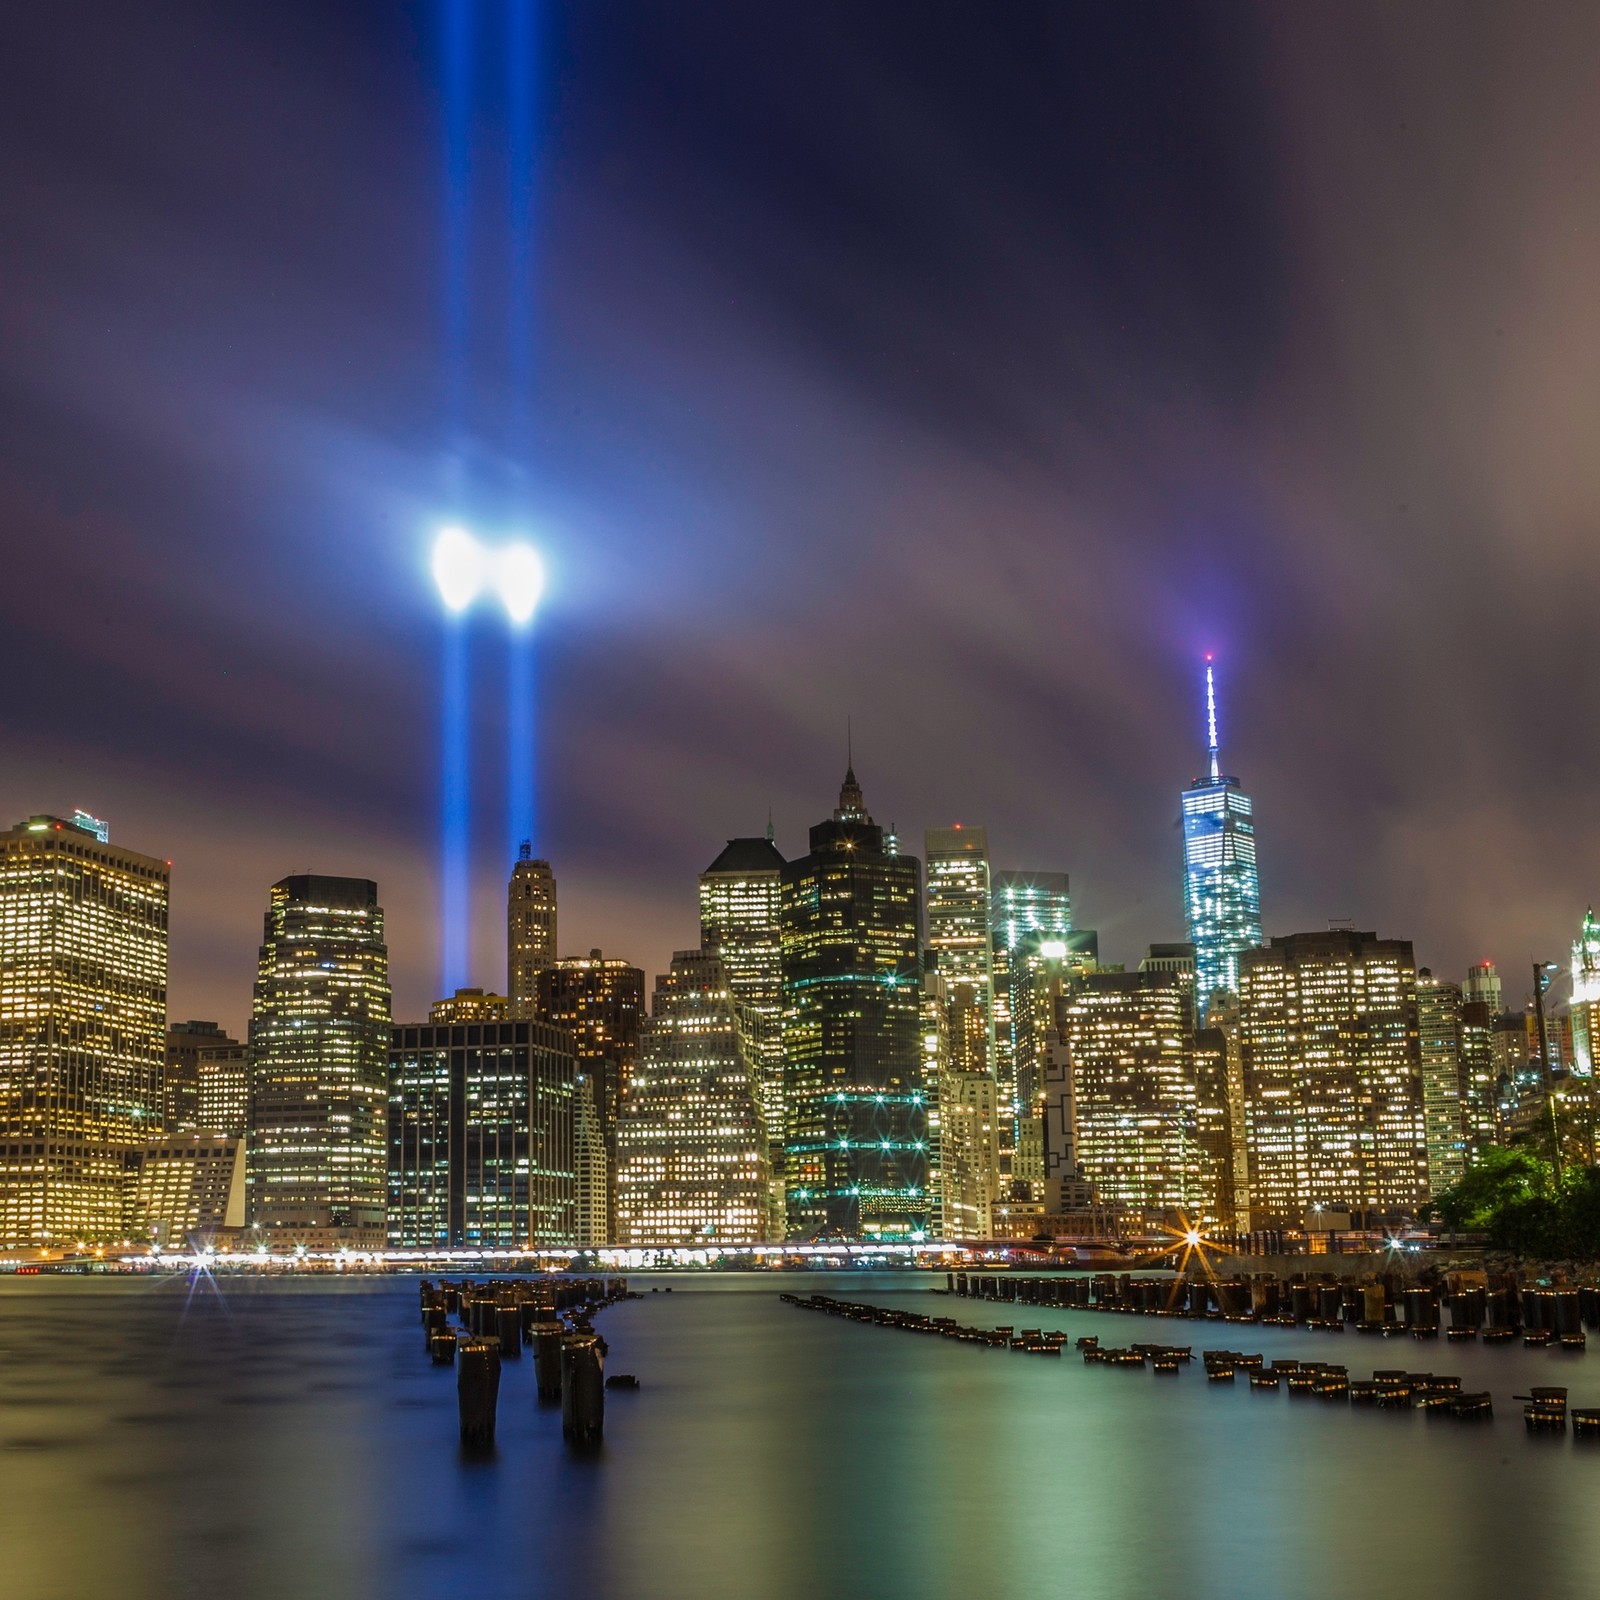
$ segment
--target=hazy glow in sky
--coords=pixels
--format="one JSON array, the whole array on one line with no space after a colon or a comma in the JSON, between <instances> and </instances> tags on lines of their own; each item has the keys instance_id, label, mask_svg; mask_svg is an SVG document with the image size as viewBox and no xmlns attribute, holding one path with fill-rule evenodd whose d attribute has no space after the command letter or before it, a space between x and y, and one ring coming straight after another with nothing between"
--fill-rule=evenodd
<instances>
[{"instance_id":1,"label":"hazy glow in sky","mask_svg":"<svg viewBox=\"0 0 1600 1600\"><path fill-rule=\"evenodd\" d=\"M428 572L434 536L453 520L494 550L526 536L551 573L545 594L525 567L508 591L536 611L541 840L561 879L563 946L623 953L654 969L696 939L694 878L730 835L775 827L786 854L834 803L848 715L868 805L914 849L925 825L985 823L998 865L1070 871L1078 916L1114 961L1181 932L1178 791L1206 766L1200 656L1216 651L1224 762L1255 797L1267 932L1345 918L1417 942L1419 959L1449 973L1492 955L1509 977L1568 944L1600 884L1593 612L1600 579L1599 281L1600 11L1584 6L1095 7L1066 5L546 6L524 79L498 40L467 60L461 325L444 325L442 48L433 7L13 6L0 34L0 522L7 550L0 614L5 818L82 805L174 868L172 1011L243 1024L268 884L306 866L379 880L402 1017L421 1014L436 974L439 595ZM506 758L506 614L499 600L461 613L474 751L474 982L503 984L499 890L517 791Z\"/></svg>"}]
</instances>

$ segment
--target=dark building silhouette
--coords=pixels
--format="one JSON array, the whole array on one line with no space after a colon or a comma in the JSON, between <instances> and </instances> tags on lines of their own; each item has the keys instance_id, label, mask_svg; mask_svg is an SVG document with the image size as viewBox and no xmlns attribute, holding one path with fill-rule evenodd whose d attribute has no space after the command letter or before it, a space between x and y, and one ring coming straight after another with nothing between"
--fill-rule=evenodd
<instances>
[{"instance_id":1,"label":"dark building silhouette","mask_svg":"<svg viewBox=\"0 0 1600 1600\"><path fill-rule=\"evenodd\" d=\"M535 1022L500 1020L399 1027L391 1031L389 1051L387 1234L390 1247L565 1247L576 1243L576 1189L573 1149L574 1054L566 1031Z\"/></svg>"}]
</instances>

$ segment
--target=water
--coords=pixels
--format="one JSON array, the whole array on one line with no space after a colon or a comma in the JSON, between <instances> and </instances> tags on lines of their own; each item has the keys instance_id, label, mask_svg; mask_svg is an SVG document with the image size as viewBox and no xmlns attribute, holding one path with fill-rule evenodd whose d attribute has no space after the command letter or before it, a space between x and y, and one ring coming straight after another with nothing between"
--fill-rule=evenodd
<instances>
[{"instance_id":1,"label":"water","mask_svg":"<svg viewBox=\"0 0 1600 1600\"><path fill-rule=\"evenodd\" d=\"M424 1352L415 1279L0 1280L0 1592L9 1600L331 1597L540 1596L970 1600L1051 1597L1593 1596L1600 1571L1600 1448L1526 1436L1512 1394L1540 1381L1568 1384L1574 1404L1600 1404L1600 1375L1587 1356L1042 1311L928 1297L925 1277L813 1275L673 1277L673 1290L602 1311L612 1370L639 1373L642 1390L609 1393L604 1451L585 1459L563 1447L558 1413L535 1404L531 1357L505 1365L495 1458L464 1461L457 1448L453 1370L433 1368ZM1197 1352L1207 1344L1345 1362L1358 1377L1381 1365L1459 1373L1464 1388L1494 1391L1493 1425L1349 1407L1205 1382ZM1196 1361L1175 1379L1018 1355L820 1317L779 1303L782 1288L904 1305L987 1324L1022 1318L1120 1343L1166 1336L1195 1345Z\"/></svg>"}]
</instances>

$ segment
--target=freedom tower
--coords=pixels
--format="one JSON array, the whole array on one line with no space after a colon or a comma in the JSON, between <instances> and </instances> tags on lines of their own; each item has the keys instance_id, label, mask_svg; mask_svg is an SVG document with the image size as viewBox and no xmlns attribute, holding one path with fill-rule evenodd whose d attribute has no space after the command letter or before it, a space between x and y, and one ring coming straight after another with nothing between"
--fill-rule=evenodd
<instances>
[{"instance_id":1,"label":"freedom tower","mask_svg":"<svg viewBox=\"0 0 1600 1600\"><path fill-rule=\"evenodd\" d=\"M1202 1023L1215 991L1238 992L1240 952L1261 944L1260 901L1252 804L1235 777L1223 775L1220 767L1214 674L1209 655L1206 668L1208 774L1194 781L1182 796L1185 877L1184 891L1187 931L1195 950L1197 1023Z\"/></svg>"}]
</instances>

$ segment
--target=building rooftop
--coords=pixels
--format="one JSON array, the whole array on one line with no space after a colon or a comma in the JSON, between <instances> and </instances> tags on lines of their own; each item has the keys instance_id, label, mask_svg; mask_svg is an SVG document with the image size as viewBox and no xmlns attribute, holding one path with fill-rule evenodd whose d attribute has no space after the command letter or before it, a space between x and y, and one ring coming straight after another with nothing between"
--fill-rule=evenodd
<instances>
[{"instance_id":1,"label":"building rooftop","mask_svg":"<svg viewBox=\"0 0 1600 1600\"><path fill-rule=\"evenodd\" d=\"M765 837L743 837L729 840L723 850L707 869L707 873L735 874L739 873L778 872L787 864L771 840Z\"/></svg>"}]
</instances>

